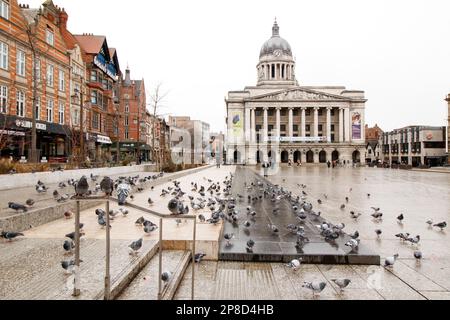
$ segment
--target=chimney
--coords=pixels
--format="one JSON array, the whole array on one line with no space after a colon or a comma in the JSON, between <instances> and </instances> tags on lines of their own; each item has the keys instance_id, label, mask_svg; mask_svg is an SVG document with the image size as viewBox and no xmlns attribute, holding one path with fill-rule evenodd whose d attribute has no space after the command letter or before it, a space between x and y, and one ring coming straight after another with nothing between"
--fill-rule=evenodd
<instances>
[{"instance_id":1,"label":"chimney","mask_svg":"<svg viewBox=\"0 0 450 320\"><path fill-rule=\"evenodd\" d=\"M59 10L59 17L60 29L67 30L67 26L68 16L63 7L63 9Z\"/></svg>"},{"instance_id":2,"label":"chimney","mask_svg":"<svg viewBox=\"0 0 450 320\"><path fill-rule=\"evenodd\" d=\"M124 84L126 86L130 86L131 84L131 79L129 66L127 66L126 71L125 79Z\"/></svg>"}]
</instances>

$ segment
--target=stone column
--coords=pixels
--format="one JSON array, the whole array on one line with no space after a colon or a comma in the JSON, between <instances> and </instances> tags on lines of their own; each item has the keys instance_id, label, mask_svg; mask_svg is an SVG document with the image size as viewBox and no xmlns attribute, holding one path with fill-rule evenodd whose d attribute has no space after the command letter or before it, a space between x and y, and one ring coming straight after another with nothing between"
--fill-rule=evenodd
<instances>
[{"instance_id":1,"label":"stone column","mask_svg":"<svg viewBox=\"0 0 450 320\"><path fill-rule=\"evenodd\" d=\"M269 108L265 107L263 109L263 143L267 143L268 133L268 109Z\"/></svg>"},{"instance_id":2,"label":"stone column","mask_svg":"<svg viewBox=\"0 0 450 320\"><path fill-rule=\"evenodd\" d=\"M327 107L327 119L326 117L327 125L327 142L330 143L331 141L331 109L332 109L331 107Z\"/></svg>"},{"instance_id":3,"label":"stone column","mask_svg":"<svg viewBox=\"0 0 450 320\"><path fill-rule=\"evenodd\" d=\"M281 124L280 113L280 109L282 108L278 107L276 109L276 136L279 137L280 135L280 128Z\"/></svg>"},{"instance_id":4,"label":"stone column","mask_svg":"<svg viewBox=\"0 0 450 320\"><path fill-rule=\"evenodd\" d=\"M289 129L288 127L288 135L289 137L293 137L293 108L289 108L289 112L288 125Z\"/></svg>"},{"instance_id":5,"label":"stone column","mask_svg":"<svg viewBox=\"0 0 450 320\"><path fill-rule=\"evenodd\" d=\"M350 110L349 108L345 108L344 111L344 116L345 126L344 124L345 130L345 142L350 142L351 140L351 123L350 114ZM364 128L362 128L360 129L364 130Z\"/></svg>"},{"instance_id":6,"label":"stone column","mask_svg":"<svg viewBox=\"0 0 450 320\"><path fill-rule=\"evenodd\" d=\"M340 143L344 142L344 113L343 108L339 108L339 141Z\"/></svg>"},{"instance_id":7,"label":"stone column","mask_svg":"<svg viewBox=\"0 0 450 320\"><path fill-rule=\"evenodd\" d=\"M250 117L250 110L249 108L245 108L245 143L249 143L251 138L251 134Z\"/></svg>"},{"instance_id":8,"label":"stone column","mask_svg":"<svg viewBox=\"0 0 450 320\"><path fill-rule=\"evenodd\" d=\"M302 107L301 110L302 111L301 116L301 136L304 137L306 136L306 108Z\"/></svg>"},{"instance_id":9,"label":"stone column","mask_svg":"<svg viewBox=\"0 0 450 320\"><path fill-rule=\"evenodd\" d=\"M255 108L252 108L251 111L251 141L252 143L256 143L256 125L255 112Z\"/></svg>"},{"instance_id":10,"label":"stone column","mask_svg":"<svg viewBox=\"0 0 450 320\"><path fill-rule=\"evenodd\" d=\"M318 129L318 124L319 126L318 121L319 123L318 116L318 112L319 108L317 107L315 107L314 110L314 124L313 135L315 138L318 137L319 132Z\"/></svg>"}]
</instances>

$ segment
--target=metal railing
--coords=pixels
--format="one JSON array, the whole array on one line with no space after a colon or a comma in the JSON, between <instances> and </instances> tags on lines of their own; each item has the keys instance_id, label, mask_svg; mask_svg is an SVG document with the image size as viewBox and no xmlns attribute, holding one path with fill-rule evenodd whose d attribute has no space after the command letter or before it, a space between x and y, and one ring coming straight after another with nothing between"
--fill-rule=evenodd
<instances>
[{"instance_id":1,"label":"metal railing","mask_svg":"<svg viewBox=\"0 0 450 320\"><path fill-rule=\"evenodd\" d=\"M85 198L79 197L75 198L76 203L75 222L75 255L74 278L74 285L73 296L78 296L82 293L79 287L80 279L80 274L79 270L80 262L80 213L81 201L105 201L106 219L106 259L105 266L104 289L104 300L111 300L111 286L110 263L110 219L109 215L110 201L118 202L118 199L107 196L105 197L89 197ZM195 258L196 228L197 222L197 217L194 215L165 215L130 203L126 203L125 206L159 217L159 236L158 240L159 260L158 292L157 299L161 300L169 286L162 288L162 281L161 277L162 273L163 230L163 220L172 220L182 218L186 220L193 220L192 246L191 253L192 270L191 289L191 300L194 300Z\"/></svg>"}]
</instances>

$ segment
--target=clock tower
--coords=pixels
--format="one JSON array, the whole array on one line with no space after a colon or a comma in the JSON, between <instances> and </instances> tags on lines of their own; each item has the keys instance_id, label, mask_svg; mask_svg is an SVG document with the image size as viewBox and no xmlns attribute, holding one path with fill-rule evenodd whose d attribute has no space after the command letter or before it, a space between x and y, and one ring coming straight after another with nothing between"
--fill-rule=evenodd
<instances>
[{"instance_id":1,"label":"clock tower","mask_svg":"<svg viewBox=\"0 0 450 320\"><path fill-rule=\"evenodd\" d=\"M278 87L283 86L289 87L298 85L295 76L295 61L293 57L291 48L288 42L284 39L280 37L279 31L279 27L276 20L275 21L272 28L272 37L264 43L260 52L260 59L257 68L258 75L257 86L276 86Z\"/></svg>"}]
</instances>

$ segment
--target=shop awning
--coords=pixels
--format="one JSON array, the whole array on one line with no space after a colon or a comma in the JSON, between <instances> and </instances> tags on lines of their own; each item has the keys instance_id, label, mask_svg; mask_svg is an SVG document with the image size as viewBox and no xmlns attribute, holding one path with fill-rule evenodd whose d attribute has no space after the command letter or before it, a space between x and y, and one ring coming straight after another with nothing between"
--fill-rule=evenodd
<instances>
[{"instance_id":1,"label":"shop awning","mask_svg":"<svg viewBox=\"0 0 450 320\"><path fill-rule=\"evenodd\" d=\"M112 144L112 142L110 138L111 137L100 135L97 134L97 139L95 140L99 143L106 144Z\"/></svg>"}]
</instances>

